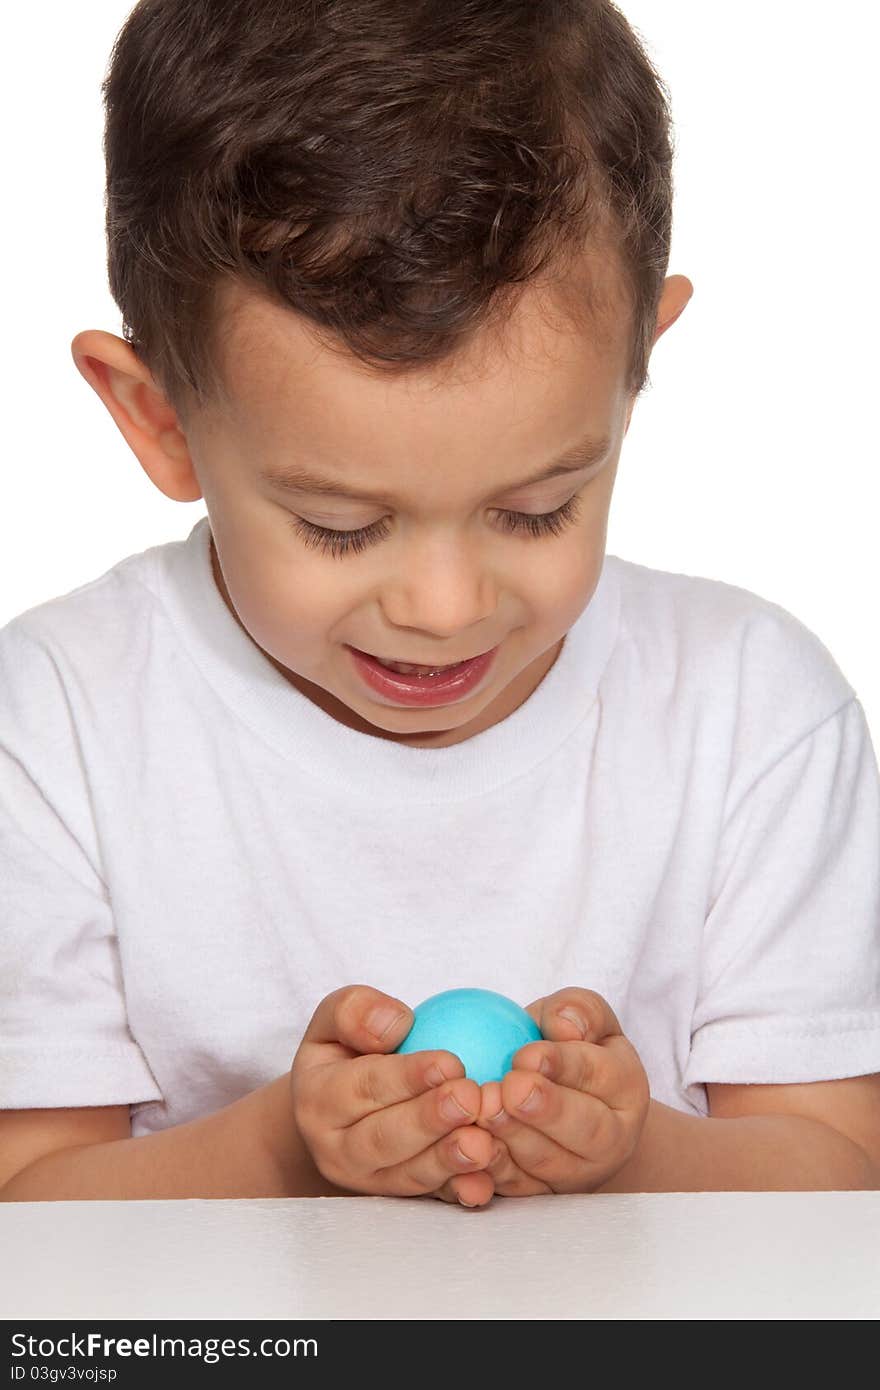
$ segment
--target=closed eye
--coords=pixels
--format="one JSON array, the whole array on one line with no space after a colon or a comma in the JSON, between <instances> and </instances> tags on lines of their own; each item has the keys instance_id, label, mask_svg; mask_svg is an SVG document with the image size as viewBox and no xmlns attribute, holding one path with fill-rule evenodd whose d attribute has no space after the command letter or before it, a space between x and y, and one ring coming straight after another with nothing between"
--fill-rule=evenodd
<instances>
[{"instance_id":1,"label":"closed eye","mask_svg":"<svg viewBox=\"0 0 880 1390\"><path fill-rule=\"evenodd\" d=\"M385 538L388 533L388 519L384 518L365 527L349 531L320 527L297 516L290 516L290 524L308 547L338 556L357 553ZM579 518L581 495L576 494L553 512L542 514L532 514L502 510L497 513L502 527L505 531L537 537L559 534Z\"/></svg>"}]
</instances>

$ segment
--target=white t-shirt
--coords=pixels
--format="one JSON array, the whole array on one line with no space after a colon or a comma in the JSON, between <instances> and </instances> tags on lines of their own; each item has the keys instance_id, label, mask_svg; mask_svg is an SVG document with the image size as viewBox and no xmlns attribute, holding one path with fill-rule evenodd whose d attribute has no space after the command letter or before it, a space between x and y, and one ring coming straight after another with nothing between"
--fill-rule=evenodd
<instances>
[{"instance_id":1,"label":"white t-shirt","mask_svg":"<svg viewBox=\"0 0 880 1390\"><path fill-rule=\"evenodd\" d=\"M685 1112L707 1114L705 1082L802 1083L880 1071L880 779L864 711L825 646L789 612L749 592L717 581L649 569L608 554L594 596L568 633L555 664L526 702L500 723L457 746L421 750L355 731L334 720L284 679L228 612L211 574L207 515L186 538L132 555L89 584L17 615L0 633L0 1108L130 1105L135 1137L212 1112L286 1072L313 1011L329 991L366 982L413 1005L442 989L464 986L491 988L525 1004L567 985L595 989L608 1000L641 1057L655 1098Z\"/></svg>"}]
</instances>

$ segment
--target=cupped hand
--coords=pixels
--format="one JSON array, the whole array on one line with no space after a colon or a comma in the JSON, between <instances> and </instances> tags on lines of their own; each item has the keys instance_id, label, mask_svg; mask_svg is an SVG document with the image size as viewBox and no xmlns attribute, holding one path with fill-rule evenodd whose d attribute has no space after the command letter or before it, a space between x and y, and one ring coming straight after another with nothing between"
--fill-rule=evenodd
<instances>
[{"instance_id":1,"label":"cupped hand","mask_svg":"<svg viewBox=\"0 0 880 1390\"><path fill-rule=\"evenodd\" d=\"M529 1005L527 1010L542 1032L543 1040L527 1044L514 1055L513 1069L498 1082L484 1083L477 1125L502 1142L502 1149L478 1176L481 1183L491 1180L495 1194L508 1196L595 1191L629 1160L640 1138L650 1100L649 1081L635 1047L627 1040L609 1003L595 991L566 987Z\"/></svg>"},{"instance_id":2,"label":"cupped hand","mask_svg":"<svg viewBox=\"0 0 880 1390\"><path fill-rule=\"evenodd\" d=\"M465 1077L464 1065L453 1053L440 1050L392 1054L413 1024L413 1012L403 1002L364 984L334 990L318 1004L289 1070L295 1122L317 1168L326 1180L348 1193L414 1196L464 1192L466 1202L488 1202L494 1184L483 1170L504 1147L476 1123L482 1103L478 1083ZM464 1182L463 1190L449 1185Z\"/></svg>"}]
</instances>

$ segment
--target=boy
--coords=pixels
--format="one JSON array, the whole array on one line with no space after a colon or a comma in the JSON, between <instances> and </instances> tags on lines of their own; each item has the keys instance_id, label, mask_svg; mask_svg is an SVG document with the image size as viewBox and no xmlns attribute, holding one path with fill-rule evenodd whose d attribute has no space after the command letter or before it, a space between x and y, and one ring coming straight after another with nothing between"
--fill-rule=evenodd
<instances>
[{"instance_id":1,"label":"boy","mask_svg":"<svg viewBox=\"0 0 880 1390\"><path fill-rule=\"evenodd\" d=\"M0 632L0 818L3 1023L0 1047L0 1195L9 1200L371 1194L436 1197L478 1207L496 1196L598 1191L877 1187L880 1170L880 781L863 710L821 642L776 604L719 582L659 572L604 554L617 463L654 342L682 314L693 286L667 272L671 215L670 117L657 76L621 13L608 2L402 6L394 0L266 0L246 6L140 0L117 39L106 84L109 273L127 334L78 333L72 355L154 484L169 498L207 503L188 539L131 556L91 583L18 616ZM495 989L528 1004L544 1038L521 1049L503 1082L478 1086L449 1051L394 1055L420 998L460 984Z\"/></svg>"}]
</instances>

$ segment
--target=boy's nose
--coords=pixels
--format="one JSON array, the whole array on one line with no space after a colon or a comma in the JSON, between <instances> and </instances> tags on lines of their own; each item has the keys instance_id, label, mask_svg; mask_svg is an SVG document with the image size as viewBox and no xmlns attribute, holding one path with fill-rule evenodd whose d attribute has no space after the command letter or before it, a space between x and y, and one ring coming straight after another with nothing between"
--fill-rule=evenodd
<instances>
[{"instance_id":1,"label":"boy's nose","mask_svg":"<svg viewBox=\"0 0 880 1390\"><path fill-rule=\"evenodd\" d=\"M444 648L473 656L492 645L473 636L481 629L490 632L498 604L498 582L477 556L462 557L461 547L436 545L428 555L420 555L418 562L401 570L384 594L382 604L389 626L401 631L408 628L413 635L400 646L400 651ZM396 648L388 653L403 660Z\"/></svg>"}]
</instances>

